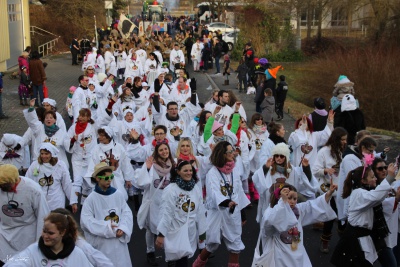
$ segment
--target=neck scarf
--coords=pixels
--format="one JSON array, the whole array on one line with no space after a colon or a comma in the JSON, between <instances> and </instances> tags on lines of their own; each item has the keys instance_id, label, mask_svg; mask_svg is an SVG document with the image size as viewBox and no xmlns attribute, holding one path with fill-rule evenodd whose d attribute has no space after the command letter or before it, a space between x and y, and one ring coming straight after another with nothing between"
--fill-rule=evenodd
<instances>
[{"instance_id":1,"label":"neck scarf","mask_svg":"<svg viewBox=\"0 0 400 267\"><path fill-rule=\"evenodd\" d=\"M40 237L38 245L40 250L44 255L47 258L51 260L63 259L69 256L73 251L75 247L75 243L72 238L68 237L62 240L63 244L63 249L57 254L54 253L51 249L51 248L45 245L42 237Z\"/></svg>"},{"instance_id":2,"label":"neck scarf","mask_svg":"<svg viewBox=\"0 0 400 267\"><path fill-rule=\"evenodd\" d=\"M267 126L264 124L260 126L259 126L255 124L254 124L253 128L253 132L257 135L264 134L267 130Z\"/></svg>"},{"instance_id":3,"label":"neck scarf","mask_svg":"<svg viewBox=\"0 0 400 267\"><path fill-rule=\"evenodd\" d=\"M110 195L116 192L116 189L115 188L111 186L106 189L106 191L103 191L97 183L94 190L97 194L98 193L102 195Z\"/></svg>"},{"instance_id":4,"label":"neck scarf","mask_svg":"<svg viewBox=\"0 0 400 267\"><path fill-rule=\"evenodd\" d=\"M152 144L154 148L157 144L158 144L162 143L167 144L169 143L168 139L165 138L165 139L161 141L157 141L156 139L153 139Z\"/></svg>"},{"instance_id":5,"label":"neck scarf","mask_svg":"<svg viewBox=\"0 0 400 267\"><path fill-rule=\"evenodd\" d=\"M121 102L129 102L133 101L133 95L125 95L121 100Z\"/></svg>"},{"instance_id":6,"label":"neck scarf","mask_svg":"<svg viewBox=\"0 0 400 267\"><path fill-rule=\"evenodd\" d=\"M182 179L182 178L178 176L175 181L175 182L178 186L180 188L183 190L187 191L191 191L194 187L196 184L195 180L193 178L189 181L186 181Z\"/></svg>"},{"instance_id":7,"label":"neck scarf","mask_svg":"<svg viewBox=\"0 0 400 267\"><path fill-rule=\"evenodd\" d=\"M285 174L285 168L279 165L276 165L276 171L282 174Z\"/></svg>"},{"instance_id":8,"label":"neck scarf","mask_svg":"<svg viewBox=\"0 0 400 267\"><path fill-rule=\"evenodd\" d=\"M78 121L76 124L75 129L75 134L78 135L84 132L88 124L86 121L86 123L82 123Z\"/></svg>"},{"instance_id":9,"label":"neck scarf","mask_svg":"<svg viewBox=\"0 0 400 267\"><path fill-rule=\"evenodd\" d=\"M192 163L195 161L196 161L196 157L192 155L183 155L181 152L178 157L178 159Z\"/></svg>"},{"instance_id":10,"label":"neck scarf","mask_svg":"<svg viewBox=\"0 0 400 267\"><path fill-rule=\"evenodd\" d=\"M231 174L235 166L235 161L231 161L227 162L223 167L218 167L216 168L222 172L222 173L227 174Z\"/></svg>"},{"instance_id":11,"label":"neck scarf","mask_svg":"<svg viewBox=\"0 0 400 267\"><path fill-rule=\"evenodd\" d=\"M170 117L168 113L166 113L166 116L167 120L172 121L178 121L179 119L179 114L174 118Z\"/></svg>"},{"instance_id":12,"label":"neck scarf","mask_svg":"<svg viewBox=\"0 0 400 267\"><path fill-rule=\"evenodd\" d=\"M224 134L223 136L214 136L214 140L215 144L216 144L222 141L227 141L227 138Z\"/></svg>"},{"instance_id":13,"label":"neck scarf","mask_svg":"<svg viewBox=\"0 0 400 267\"><path fill-rule=\"evenodd\" d=\"M156 162L153 163L153 166L159 176L165 177L168 173L169 175L172 165L170 159L168 159L164 164L163 162L163 166L160 165Z\"/></svg>"},{"instance_id":14,"label":"neck scarf","mask_svg":"<svg viewBox=\"0 0 400 267\"><path fill-rule=\"evenodd\" d=\"M54 124L50 126L48 126L44 124L45 133L48 137L52 137L59 129L59 127L55 124Z\"/></svg>"},{"instance_id":15,"label":"neck scarf","mask_svg":"<svg viewBox=\"0 0 400 267\"><path fill-rule=\"evenodd\" d=\"M275 134L270 134L269 138L275 145L279 143L283 143L282 142L286 144L287 143L284 138L281 137Z\"/></svg>"}]
</instances>

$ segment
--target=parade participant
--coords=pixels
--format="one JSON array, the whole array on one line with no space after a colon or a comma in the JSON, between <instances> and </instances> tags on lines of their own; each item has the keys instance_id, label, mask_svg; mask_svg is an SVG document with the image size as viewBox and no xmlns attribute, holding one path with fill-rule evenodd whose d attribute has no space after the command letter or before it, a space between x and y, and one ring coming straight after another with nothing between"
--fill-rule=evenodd
<instances>
[{"instance_id":1,"label":"parade participant","mask_svg":"<svg viewBox=\"0 0 400 267\"><path fill-rule=\"evenodd\" d=\"M46 110L47 111L51 110L55 112L57 117L56 125L60 128L66 131L66 127L65 122L62 116L57 110L56 106L56 102L54 99L46 98L44 99L43 100L42 105Z\"/></svg>"},{"instance_id":2,"label":"parade participant","mask_svg":"<svg viewBox=\"0 0 400 267\"><path fill-rule=\"evenodd\" d=\"M334 129L326 144L318 151L317 159L313 165L311 166L312 172L319 184L318 191L323 194L329 190L331 180L336 185L339 183L338 178L340 167L342 160L342 155L347 146L347 131L343 128L339 127ZM332 236L332 229L335 220L324 222L323 233L321 239L320 251L324 253L329 253L329 242ZM336 193L334 193L330 201L330 205L337 214L336 201Z\"/></svg>"},{"instance_id":3,"label":"parade participant","mask_svg":"<svg viewBox=\"0 0 400 267\"><path fill-rule=\"evenodd\" d=\"M337 187L336 185L332 184L327 192L323 195L314 200L304 202L297 205L298 195L296 188L290 184L286 184L281 188L275 189L271 197L271 204L265 212L261 223L260 238L263 252L270 255L268 266L274 267L277 266L296 266L311 267L312 265L304 247L304 235L303 227L318 221L327 221L336 217L335 213L329 205L330 200ZM256 250L260 249L257 246Z\"/></svg>"},{"instance_id":4,"label":"parade participant","mask_svg":"<svg viewBox=\"0 0 400 267\"><path fill-rule=\"evenodd\" d=\"M31 179L40 185L44 195L45 194L48 205L51 210L58 208L64 208L66 205L66 197L70 200L72 184L71 177L67 165L62 161L58 159L58 149L50 143L42 143L39 148L40 154L36 161L32 163L27 171L25 176ZM76 206L72 210L77 211ZM73 205L77 203L69 203Z\"/></svg>"},{"instance_id":5,"label":"parade participant","mask_svg":"<svg viewBox=\"0 0 400 267\"><path fill-rule=\"evenodd\" d=\"M136 111L136 105L134 100L135 96L133 94L131 90L132 84L125 84L125 87L122 88L122 93L119 97L119 98L113 107L113 113L115 117L119 120L123 119L123 114L126 109L129 109L133 111Z\"/></svg>"},{"instance_id":6,"label":"parade participant","mask_svg":"<svg viewBox=\"0 0 400 267\"><path fill-rule=\"evenodd\" d=\"M203 110L198 117L198 120L196 116L194 120L193 120L190 126L190 138L192 142L192 145L196 148L194 152L197 152L197 145L200 141L200 137L203 135L205 126L208 119L212 115L211 112L207 111L208 110Z\"/></svg>"},{"instance_id":7,"label":"parade participant","mask_svg":"<svg viewBox=\"0 0 400 267\"><path fill-rule=\"evenodd\" d=\"M104 162L111 166L115 167L113 172L114 178L112 182L112 186L122 192L127 201L128 197L125 190L125 186L129 188L132 186L133 170L126 155L124 147L119 143L115 142L114 138L114 134L111 128L107 126L103 126L97 130L98 135L98 139L99 143L93 148L91 157L89 160L89 162L86 175L83 177L89 177L93 171L96 165L102 162ZM87 180L87 183L90 184L90 181Z\"/></svg>"},{"instance_id":8,"label":"parade participant","mask_svg":"<svg viewBox=\"0 0 400 267\"><path fill-rule=\"evenodd\" d=\"M178 109L180 110L186 107L186 105L187 99L191 97L191 88L187 83L187 79L184 77L179 77L177 81L178 81L178 83L175 88L172 89L170 93L168 101L173 101L177 103L178 105Z\"/></svg>"},{"instance_id":9,"label":"parade participant","mask_svg":"<svg viewBox=\"0 0 400 267\"><path fill-rule=\"evenodd\" d=\"M97 49L98 48L94 47L93 46L92 51L86 53L86 54L83 61L82 66L82 71L85 71L89 66L93 66L92 67L96 65Z\"/></svg>"},{"instance_id":10,"label":"parade participant","mask_svg":"<svg viewBox=\"0 0 400 267\"><path fill-rule=\"evenodd\" d=\"M105 68L105 59L104 59L100 50L98 50L97 53L95 65L95 70L96 74L101 73L105 73L106 69Z\"/></svg>"},{"instance_id":11,"label":"parade participant","mask_svg":"<svg viewBox=\"0 0 400 267\"><path fill-rule=\"evenodd\" d=\"M88 88L89 79L86 75L82 75L78 77L79 85L76 89L74 95L73 93L72 101L73 117L75 121L78 117L79 113L82 108L89 108L88 104L87 103L86 91Z\"/></svg>"},{"instance_id":12,"label":"parade participant","mask_svg":"<svg viewBox=\"0 0 400 267\"><path fill-rule=\"evenodd\" d=\"M178 107L178 103L172 101L168 103L166 107L160 105L159 100L159 93L161 86L158 79L156 79L155 83L155 92L153 100L153 111L154 119L157 125L165 125L167 128L167 137L171 143L175 140L179 140L180 137L184 137L189 135L188 128L192 119L201 111L201 107L197 104L196 85L196 80L192 78L191 85L192 90L191 93L190 102L186 102L186 107L179 111Z\"/></svg>"},{"instance_id":13,"label":"parade participant","mask_svg":"<svg viewBox=\"0 0 400 267\"><path fill-rule=\"evenodd\" d=\"M376 183L377 179L372 170L367 164L354 169L349 172L344 183L342 197L345 199L349 198L348 205L348 222L345 230L334 251L330 262L336 266L346 267L349 266L372 266L378 257L377 252L386 246L384 240L390 232L387 225L382 208L382 203L392 189L390 185L394 180L396 168L393 163L388 165L388 175L377 187ZM398 199L397 195L400 195L400 189L397 189L396 198Z\"/></svg>"},{"instance_id":14,"label":"parade participant","mask_svg":"<svg viewBox=\"0 0 400 267\"><path fill-rule=\"evenodd\" d=\"M89 65L84 72L84 76L85 74L89 79L91 81L96 81L97 83L97 76L95 72L95 65Z\"/></svg>"},{"instance_id":15,"label":"parade participant","mask_svg":"<svg viewBox=\"0 0 400 267\"><path fill-rule=\"evenodd\" d=\"M211 94L210 98L205 102L205 106L204 109L210 111L210 105L217 103L218 103L219 98L218 96L218 92L221 90L217 89L214 89Z\"/></svg>"},{"instance_id":16,"label":"parade participant","mask_svg":"<svg viewBox=\"0 0 400 267\"><path fill-rule=\"evenodd\" d=\"M122 45L119 45L119 49L114 51L114 55L116 58L117 67L118 71L118 76L119 80L122 80L123 76L124 72L125 74L126 62L127 56L125 51L123 50Z\"/></svg>"},{"instance_id":17,"label":"parade participant","mask_svg":"<svg viewBox=\"0 0 400 267\"><path fill-rule=\"evenodd\" d=\"M246 221L246 217L243 209L250 203L243 191L241 184L240 177L235 170L235 161L234 148L229 142L221 141L215 147L210 158L211 163L214 165L207 174L206 182L207 194L206 202L207 214L207 242L206 246L193 264L193 267L200 267L205 266L210 254L215 252L223 240L229 252L228 267L239 267L239 253L244 249L244 245L241 239L242 226Z\"/></svg>"},{"instance_id":18,"label":"parade participant","mask_svg":"<svg viewBox=\"0 0 400 267\"><path fill-rule=\"evenodd\" d=\"M257 222L261 222L263 213L267 208L270 203L271 196L277 188L281 187L283 184L287 183L296 187L302 202L306 201L308 199L313 199L317 190L317 182L312 175L309 163L307 158L303 158L301 167L292 165L289 160L290 152L288 145L284 143L279 143L272 149L272 156L253 174L253 182L260 196L258 207L257 217L256 218Z\"/></svg>"},{"instance_id":19,"label":"parade participant","mask_svg":"<svg viewBox=\"0 0 400 267\"><path fill-rule=\"evenodd\" d=\"M147 78L146 81L148 84L152 85L154 81L157 77L158 72L161 67L161 63L159 62L157 57L154 53L150 53L149 56L145 62L144 71Z\"/></svg>"},{"instance_id":20,"label":"parade participant","mask_svg":"<svg viewBox=\"0 0 400 267\"><path fill-rule=\"evenodd\" d=\"M193 61L193 67L195 72L199 72L200 70L200 65L202 53L203 47L204 49L203 43L200 42L200 38L196 38L196 43L194 43L190 52L192 63Z\"/></svg>"},{"instance_id":21,"label":"parade participant","mask_svg":"<svg viewBox=\"0 0 400 267\"><path fill-rule=\"evenodd\" d=\"M105 71L107 74L111 66L111 62L114 61L115 63L115 58L112 53L110 45L106 45L105 48L104 58L105 64Z\"/></svg>"},{"instance_id":22,"label":"parade participant","mask_svg":"<svg viewBox=\"0 0 400 267\"><path fill-rule=\"evenodd\" d=\"M314 110L308 117L312 123L313 125L314 131L321 131L325 128L327 121L328 117L328 113L325 109L325 102L323 98L319 97L315 98L314 99L314 105L315 109Z\"/></svg>"},{"instance_id":23,"label":"parade participant","mask_svg":"<svg viewBox=\"0 0 400 267\"><path fill-rule=\"evenodd\" d=\"M162 65L161 71L165 74L169 74L170 73L169 64L168 62L163 62Z\"/></svg>"},{"instance_id":24,"label":"parade participant","mask_svg":"<svg viewBox=\"0 0 400 267\"><path fill-rule=\"evenodd\" d=\"M332 110L329 112L327 124L323 131L313 131L313 125L306 115L296 121L295 126L295 131L291 133L289 137L288 144L292 147L293 151L293 166L299 166L303 157L307 158L312 166L315 163L317 155L318 147L322 146L326 143L330 136L333 129L334 112ZM309 152L305 154L305 149Z\"/></svg>"},{"instance_id":25,"label":"parade participant","mask_svg":"<svg viewBox=\"0 0 400 267\"><path fill-rule=\"evenodd\" d=\"M4 133L0 143L0 164L11 164L17 167L19 170L28 168L30 164L30 155L28 146L20 146L25 143L23 138L15 134Z\"/></svg>"},{"instance_id":26,"label":"parade participant","mask_svg":"<svg viewBox=\"0 0 400 267\"><path fill-rule=\"evenodd\" d=\"M81 225L88 243L106 255L115 266L132 266L132 264L128 248L128 242L130 242L133 226L133 216L132 212L127 204L123 195L124 194L110 185L114 177L114 166L109 166L106 162L101 162L95 166L94 171L91 177L97 182L93 192L87 198L82 208L81 219Z\"/></svg>"},{"instance_id":27,"label":"parade participant","mask_svg":"<svg viewBox=\"0 0 400 267\"><path fill-rule=\"evenodd\" d=\"M146 230L147 262L153 266L157 266L158 264L155 257L154 236L158 234L157 227L161 217L161 212L162 198L164 190L170 183L170 173L172 168L175 168L175 163L170 148L166 142L159 142L154 149L153 156L146 159L146 162L141 169L136 172L137 176L134 182L136 187L144 190L143 197L143 203L148 202L150 203L147 205L142 204L137 215L138 221L138 225L140 229L145 228Z\"/></svg>"},{"instance_id":28,"label":"parade participant","mask_svg":"<svg viewBox=\"0 0 400 267\"><path fill-rule=\"evenodd\" d=\"M156 45L154 46L154 50L153 52L157 57L159 61L159 62L163 62L163 58L161 53L161 49L160 46Z\"/></svg>"},{"instance_id":29,"label":"parade participant","mask_svg":"<svg viewBox=\"0 0 400 267\"><path fill-rule=\"evenodd\" d=\"M157 229L159 233L155 243L158 248L165 248L166 259L169 266L184 267L188 267L188 258L192 257L196 249L198 242L203 243L206 237L206 225L205 210L203 202L201 187L199 180L196 175L196 170L189 161L183 160L178 160L177 167L171 170L170 185L164 190L162 202L161 214ZM186 238L174 244L173 236L178 235L181 233ZM179 257L173 252L179 248L182 250L188 251ZM182 247L186 244L190 245L190 247Z\"/></svg>"},{"instance_id":30,"label":"parade participant","mask_svg":"<svg viewBox=\"0 0 400 267\"><path fill-rule=\"evenodd\" d=\"M175 72L176 66L177 65L185 64L185 58L183 53L182 50L179 49L179 44L177 43L174 44L174 49L171 51L170 56L170 68L172 72Z\"/></svg>"},{"instance_id":31,"label":"parade participant","mask_svg":"<svg viewBox=\"0 0 400 267\"><path fill-rule=\"evenodd\" d=\"M55 112L51 110L44 112L44 124L39 120L37 115L34 111L34 104L36 99L30 99L30 108L23 111L24 115L29 127L31 128L34 137L33 141L35 149L31 151L33 159L37 159L40 153L39 150L39 146L44 142L48 142L53 144L59 151L58 159L64 162L68 167L69 165L68 160L66 156L65 150L66 150L65 146L66 132L56 124L57 116Z\"/></svg>"},{"instance_id":32,"label":"parade participant","mask_svg":"<svg viewBox=\"0 0 400 267\"><path fill-rule=\"evenodd\" d=\"M140 42L137 46L137 49L135 53L138 59L141 63L142 64L142 68L145 69L145 63L147 59L147 55L146 51L142 49L142 45Z\"/></svg>"},{"instance_id":33,"label":"parade participant","mask_svg":"<svg viewBox=\"0 0 400 267\"><path fill-rule=\"evenodd\" d=\"M231 97L229 92L224 90L220 90L218 93L218 102L205 106L205 109L214 112L217 106L221 106L222 107L216 115L215 120L224 125L228 124L230 116L234 113L234 106L236 102L242 103L239 101L230 100ZM242 117L246 119L246 114L244 108L240 106L238 111Z\"/></svg>"},{"instance_id":34,"label":"parade participant","mask_svg":"<svg viewBox=\"0 0 400 267\"><path fill-rule=\"evenodd\" d=\"M0 259L5 262L19 252L38 240L41 234L43 227L43 219L50 211L44 195L38 185L31 179L19 176L17 168L10 164L0 165L0 202L2 206L2 211L0 215Z\"/></svg>"},{"instance_id":35,"label":"parade participant","mask_svg":"<svg viewBox=\"0 0 400 267\"><path fill-rule=\"evenodd\" d=\"M55 213L50 213L44 220L44 226L39 241L31 245L7 262L6 266L43 266L43 264L50 266L93 266L84 253L75 243L77 241L78 231L78 226L71 216Z\"/></svg>"},{"instance_id":36,"label":"parade participant","mask_svg":"<svg viewBox=\"0 0 400 267\"><path fill-rule=\"evenodd\" d=\"M271 152L275 145L279 143L286 143L288 142L284 139L286 131L283 124L279 123L272 122L268 124L269 134L269 136L267 140L262 144L259 159L259 163L261 167L266 162L268 158L272 156Z\"/></svg>"},{"instance_id":37,"label":"parade participant","mask_svg":"<svg viewBox=\"0 0 400 267\"><path fill-rule=\"evenodd\" d=\"M138 76L139 77L143 77L144 73L143 65L137 57L137 53L133 53L129 55L126 60L126 67L124 77L125 75L125 79L128 77L134 77Z\"/></svg>"}]
</instances>

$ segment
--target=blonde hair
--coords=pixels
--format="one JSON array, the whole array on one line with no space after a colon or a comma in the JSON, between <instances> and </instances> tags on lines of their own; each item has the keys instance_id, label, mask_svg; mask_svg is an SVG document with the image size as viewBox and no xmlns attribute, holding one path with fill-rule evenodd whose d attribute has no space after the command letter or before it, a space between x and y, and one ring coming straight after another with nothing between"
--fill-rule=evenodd
<instances>
[{"instance_id":1,"label":"blonde hair","mask_svg":"<svg viewBox=\"0 0 400 267\"><path fill-rule=\"evenodd\" d=\"M180 151L181 146L183 142L188 142L188 143L190 146L190 154L193 156L195 156L193 146L191 140L187 137L185 138L181 138L178 144L177 148L176 155L175 155L177 159L179 159ZM197 166L199 165L197 160L196 158L195 162Z\"/></svg>"},{"instance_id":2,"label":"blonde hair","mask_svg":"<svg viewBox=\"0 0 400 267\"><path fill-rule=\"evenodd\" d=\"M11 164L5 164L0 166L0 184L5 184L9 183L13 184L17 182L19 178L19 173L17 167Z\"/></svg>"}]
</instances>

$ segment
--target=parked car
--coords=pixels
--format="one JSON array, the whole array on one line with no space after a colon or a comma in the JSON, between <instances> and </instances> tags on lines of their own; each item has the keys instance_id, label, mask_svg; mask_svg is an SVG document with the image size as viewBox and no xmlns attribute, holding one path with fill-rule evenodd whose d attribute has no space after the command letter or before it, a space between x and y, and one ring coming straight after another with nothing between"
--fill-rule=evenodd
<instances>
[{"instance_id":1,"label":"parked car","mask_svg":"<svg viewBox=\"0 0 400 267\"><path fill-rule=\"evenodd\" d=\"M223 34L222 38L227 44L229 48L229 51L232 51L234 47L235 43L236 40L237 42L238 36L238 32L236 31L232 32L228 32L224 34Z\"/></svg>"},{"instance_id":2,"label":"parked car","mask_svg":"<svg viewBox=\"0 0 400 267\"><path fill-rule=\"evenodd\" d=\"M209 31L213 31L214 32L218 30L221 30L222 33L228 32L232 32L235 31L235 28L225 23L221 22L213 22L211 23L206 25ZM237 27L236 30L236 31L240 31Z\"/></svg>"}]
</instances>

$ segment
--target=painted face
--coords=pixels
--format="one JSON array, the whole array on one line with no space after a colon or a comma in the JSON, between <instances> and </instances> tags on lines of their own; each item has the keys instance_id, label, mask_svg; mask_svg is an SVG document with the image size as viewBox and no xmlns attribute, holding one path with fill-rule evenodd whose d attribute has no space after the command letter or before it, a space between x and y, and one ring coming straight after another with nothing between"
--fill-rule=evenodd
<instances>
[{"instance_id":1,"label":"painted face","mask_svg":"<svg viewBox=\"0 0 400 267\"><path fill-rule=\"evenodd\" d=\"M50 111L52 108L50 104L46 102L43 103L43 107L44 107L46 111Z\"/></svg>"},{"instance_id":2,"label":"painted face","mask_svg":"<svg viewBox=\"0 0 400 267\"><path fill-rule=\"evenodd\" d=\"M52 114L46 114L45 119L45 125L47 126L51 126L55 124L56 123L56 119L54 118Z\"/></svg>"},{"instance_id":3,"label":"painted face","mask_svg":"<svg viewBox=\"0 0 400 267\"><path fill-rule=\"evenodd\" d=\"M343 136L341 138L341 147L344 149L346 147L347 143L347 135Z\"/></svg>"},{"instance_id":4,"label":"painted face","mask_svg":"<svg viewBox=\"0 0 400 267\"><path fill-rule=\"evenodd\" d=\"M163 144L159 146L158 151L157 151L161 158L161 159L166 160L169 158L169 150L167 146Z\"/></svg>"},{"instance_id":5,"label":"painted face","mask_svg":"<svg viewBox=\"0 0 400 267\"><path fill-rule=\"evenodd\" d=\"M285 134L286 131L283 126L276 132L277 135L283 138Z\"/></svg>"},{"instance_id":6,"label":"painted face","mask_svg":"<svg viewBox=\"0 0 400 267\"><path fill-rule=\"evenodd\" d=\"M370 186L370 187L374 188L376 187L376 183L377 179L375 176L374 172L371 170L370 170L367 177L365 177L367 178L362 180L363 183Z\"/></svg>"},{"instance_id":7,"label":"painted face","mask_svg":"<svg viewBox=\"0 0 400 267\"><path fill-rule=\"evenodd\" d=\"M105 191L106 190L110 187L112 180L113 179L109 179L107 180L96 177L96 180L100 188ZM112 172L110 171L106 171L108 172L105 172L104 176L106 177L110 177L112 174Z\"/></svg>"},{"instance_id":8,"label":"painted face","mask_svg":"<svg viewBox=\"0 0 400 267\"><path fill-rule=\"evenodd\" d=\"M274 155L274 159L275 161L278 165L282 165L285 161L286 157L283 155L282 155L276 154L278 155Z\"/></svg>"},{"instance_id":9,"label":"painted face","mask_svg":"<svg viewBox=\"0 0 400 267\"><path fill-rule=\"evenodd\" d=\"M156 141L161 141L165 139L166 134L162 129L158 129L154 134Z\"/></svg>"},{"instance_id":10,"label":"painted face","mask_svg":"<svg viewBox=\"0 0 400 267\"><path fill-rule=\"evenodd\" d=\"M49 163L52 157L52 154L46 150L42 149L41 151L40 149L40 157L43 163Z\"/></svg>"},{"instance_id":11,"label":"painted face","mask_svg":"<svg viewBox=\"0 0 400 267\"><path fill-rule=\"evenodd\" d=\"M376 166L375 170L376 176L379 181L381 181L386 178L387 174L388 174L387 170L387 166L385 162L379 162Z\"/></svg>"},{"instance_id":12,"label":"painted face","mask_svg":"<svg viewBox=\"0 0 400 267\"><path fill-rule=\"evenodd\" d=\"M227 151L225 153L226 160L227 162L232 161L234 161L235 157L235 151L231 145L230 145L228 146L227 147Z\"/></svg>"},{"instance_id":13,"label":"painted face","mask_svg":"<svg viewBox=\"0 0 400 267\"><path fill-rule=\"evenodd\" d=\"M90 117L86 115L80 115L79 113L78 120L80 123L87 123L90 119Z\"/></svg>"},{"instance_id":14,"label":"painted face","mask_svg":"<svg viewBox=\"0 0 400 267\"><path fill-rule=\"evenodd\" d=\"M124 118L127 122L132 122L134 117L132 113L131 112L127 112Z\"/></svg>"},{"instance_id":15,"label":"painted face","mask_svg":"<svg viewBox=\"0 0 400 267\"><path fill-rule=\"evenodd\" d=\"M170 105L167 111L167 112L169 116L170 117L175 118L178 114L178 106L176 105Z\"/></svg>"},{"instance_id":16,"label":"painted face","mask_svg":"<svg viewBox=\"0 0 400 267\"><path fill-rule=\"evenodd\" d=\"M193 173L193 170L191 165L189 164L184 165L181 169L182 170L178 170L178 173L182 179L186 181L190 181L192 177Z\"/></svg>"},{"instance_id":17,"label":"painted face","mask_svg":"<svg viewBox=\"0 0 400 267\"><path fill-rule=\"evenodd\" d=\"M44 224L42 232L42 237L45 245L48 247L52 248L58 245L62 242L63 234L64 236L65 231L64 231L61 233L57 228L56 224L52 223L49 221L45 221Z\"/></svg>"},{"instance_id":18,"label":"painted face","mask_svg":"<svg viewBox=\"0 0 400 267\"><path fill-rule=\"evenodd\" d=\"M298 199L297 192L293 191L290 191L288 197L288 202L291 208L294 208L296 206L297 202L297 197Z\"/></svg>"},{"instance_id":19,"label":"painted face","mask_svg":"<svg viewBox=\"0 0 400 267\"><path fill-rule=\"evenodd\" d=\"M180 153L184 155L189 155L191 151L191 143L188 141L183 141L181 144L180 149Z\"/></svg>"}]
</instances>

